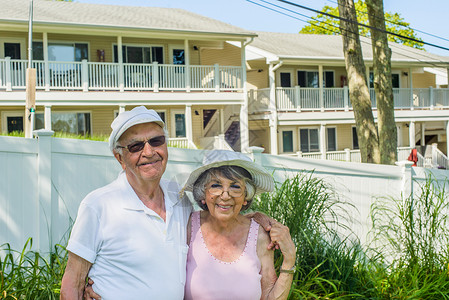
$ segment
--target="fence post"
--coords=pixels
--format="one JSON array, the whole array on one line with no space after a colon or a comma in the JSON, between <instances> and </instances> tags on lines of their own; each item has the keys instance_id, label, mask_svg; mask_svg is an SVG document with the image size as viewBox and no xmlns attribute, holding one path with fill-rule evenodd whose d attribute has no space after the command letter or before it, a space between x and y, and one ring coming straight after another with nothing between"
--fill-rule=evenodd
<instances>
[{"instance_id":1,"label":"fence post","mask_svg":"<svg viewBox=\"0 0 449 300\"><path fill-rule=\"evenodd\" d=\"M409 161L399 161L395 164L401 168L401 178L402 176L401 183L400 191L401 193L402 199L404 199L408 197L413 197L413 183L412 168L413 162Z\"/></svg>"},{"instance_id":2,"label":"fence post","mask_svg":"<svg viewBox=\"0 0 449 300\"><path fill-rule=\"evenodd\" d=\"M53 228L53 225L57 224L58 213L58 202L56 201L52 202L52 178L51 174L52 148L52 137L54 132L50 130L41 129L33 131L34 136L38 138L38 181L37 190L39 204L38 221L39 230L37 242L37 249L45 254L50 251L54 242L53 238L56 232L56 228Z\"/></svg>"},{"instance_id":3,"label":"fence post","mask_svg":"<svg viewBox=\"0 0 449 300\"><path fill-rule=\"evenodd\" d=\"M12 84L11 63L11 59L10 57L6 57L5 60L5 65L6 71L5 69L6 75L6 91L12 91Z\"/></svg>"},{"instance_id":4,"label":"fence post","mask_svg":"<svg viewBox=\"0 0 449 300\"><path fill-rule=\"evenodd\" d=\"M218 64L214 64L214 78L215 88L215 92L219 92L220 90L220 77L219 66Z\"/></svg>"},{"instance_id":5,"label":"fence post","mask_svg":"<svg viewBox=\"0 0 449 300\"><path fill-rule=\"evenodd\" d=\"M344 86L343 90L344 92L344 109L345 111L349 111L349 91L348 86Z\"/></svg>"},{"instance_id":6,"label":"fence post","mask_svg":"<svg viewBox=\"0 0 449 300\"><path fill-rule=\"evenodd\" d=\"M348 148L346 148L344 149L345 153L345 158L346 162L350 162L351 160L350 149Z\"/></svg>"},{"instance_id":7,"label":"fence post","mask_svg":"<svg viewBox=\"0 0 449 300\"><path fill-rule=\"evenodd\" d=\"M298 158L302 158L303 156L303 155L302 151L297 151L296 153Z\"/></svg>"},{"instance_id":8,"label":"fence post","mask_svg":"<svg viewBox=\"0 0 449 300\"><path fill-rule=\"evenodd\" d=\"M159 92L159 73L158 62L156 61L153 62L152 72L153 86L154 92Z\"/></svg>"},{"instance_id":9,"label":"fence post","mask_svg":"<svg viewBox=\"0 0 449 300\"><path fill-rule=\"evenodd\" d=\"M86 59L83 59L82 62L81 69L82 67L81 72L82 86L83 92L87 92L88 90L88 64Z\"/></svg>"},{"instance_id":10,"label":"fence post","mask_svg":"<svg viewBox=\"0 0 449 300\"><path fill-rule=\"evenodd\" d=\"M265 149L261 147L253 146L252 146L248 148L248 153L250 157L256 163L262 166L262 153Z\"/></svg>"}]
</instances>

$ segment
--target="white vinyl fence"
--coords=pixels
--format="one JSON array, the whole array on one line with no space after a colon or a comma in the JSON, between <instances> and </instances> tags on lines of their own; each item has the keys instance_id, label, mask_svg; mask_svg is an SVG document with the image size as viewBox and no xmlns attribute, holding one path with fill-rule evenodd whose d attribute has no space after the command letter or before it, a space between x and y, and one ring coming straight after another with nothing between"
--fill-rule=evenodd
<instances>
[{"instance_id":1,"label":"white vinyl fence","mask_svg":"<svg viewBox=\"0 0 449 300\"><path fill-rule=\"evenodd\" d=\"M58 242L65 245L71 225L76 216L79 203L89 192L114 180L120 171L120 167L110 152L106 142L53 138L51 131L40 130L35 132L38 138L32 139L0 136L0 244L9 243L13 249L21 249L29 237L33 237L33 248L45 252ZM398 197L403 193L410 193L416 184L415 180L422 181L430 170L417 167L411 168L409 162L400 162L400 166L391 166L320 160L304 158L278 156L261 153L261 148L253 147L248 155L272 173L277 181L281 182L287 177L298 172L314 172L314 176L319 176L334 186L343 198L353 204L355 208L348 206L347 210L353 219L352 228L361 240L365 241L369 226L368 218L370 205L379 196L389 196ZM164 178L174 179L183 184L192 170L201 165L204 150L169 148L169 162ZM431 170L434 179L443 182L449 175L449 171Z\"/></svg>"}]
</instances>

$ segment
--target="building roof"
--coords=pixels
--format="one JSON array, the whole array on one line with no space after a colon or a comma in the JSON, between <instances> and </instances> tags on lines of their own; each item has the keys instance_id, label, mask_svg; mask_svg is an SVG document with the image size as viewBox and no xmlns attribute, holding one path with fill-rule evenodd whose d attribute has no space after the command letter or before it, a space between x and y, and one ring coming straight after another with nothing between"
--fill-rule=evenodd
<instances>
[{"instance_id":1,"label":"building roof","mask_svg":"<svg viewBox=\"0 0 449 300\"><path fill-rule=\"evenodd\" d=\"M95 4L59 1L38 0L34 0L33 12L33 24L54 24L82 26L100 26L116 28L141 29L146 29L164 31L183 31L201 33L212 33L232 35L254 36L255 34L241 28L216 20L181 9L171 8L126 6ZM29 16L29 0L0 0L0 22L28 22Z\"/></svg>"},{"instance_id":2,"label":"building roof","mask_svg":"<svg viewBox=\"0 0 449 300\"><path fill-rule=\"evenodd\" d=\"M294 33L255 32L258 36L250 46L272 56L282 59L305 59L340 60L344 61L344 57L342 37L338 35L299 34ZM389 46L392 50L392 62L439 64L445 65L449 64L449 57L441 56L392 42L389 42ZM373 59L373 54L370 38L360 37L364 59L369 61Z\"/></svg>"}]
</instances>

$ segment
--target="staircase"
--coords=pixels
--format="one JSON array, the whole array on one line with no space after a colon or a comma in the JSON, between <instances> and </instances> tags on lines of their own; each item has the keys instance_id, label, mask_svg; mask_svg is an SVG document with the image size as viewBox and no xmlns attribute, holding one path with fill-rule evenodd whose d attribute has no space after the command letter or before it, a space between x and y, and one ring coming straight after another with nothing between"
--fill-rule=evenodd
<instances>
[{"instance_id":1,"label":"staircase","mask_svg":"<svg viewBox=\"0 0 449 300\"><path fill-rule=\"evenodd\" d=\"M225 134L225 139L228 144L235 150L233 151L240 151L240 146L241 148L240 141L240 122L238 121L233 121L226 131Z\"/></svg>"},{"instance_id":2,"label":"staircase","mask_svg":"<svg viewBox=\"0 0 449 300\"><path fill-rule=\"evenodd\" d=\"M216 109L210 109L208 110L204 109L203 112L203 128L206 128L209 123L214 115L217 111Z\"/></svg>"}]
</instances>

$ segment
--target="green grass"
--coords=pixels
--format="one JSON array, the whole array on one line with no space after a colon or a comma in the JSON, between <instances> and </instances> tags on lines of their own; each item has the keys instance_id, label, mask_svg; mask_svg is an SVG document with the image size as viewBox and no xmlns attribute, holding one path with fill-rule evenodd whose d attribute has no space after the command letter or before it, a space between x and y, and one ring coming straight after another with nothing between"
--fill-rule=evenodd
<instances>
[{"instance_id":1,"label":"green grass","mask_svg":"<svg viewBox=\"0 0 449 300\"><path fill-rule=\"evenodd\" d=\"M100 141L105 141L107 142L110 136L105 134L101 135L83 135L56 131L52 137L61 138L82 139ZM6 134L4 134L0 133L0 135L12 136L17 137L24 137L24 132L22 131L16 131Z\"/></svg>"}]
</instances>

